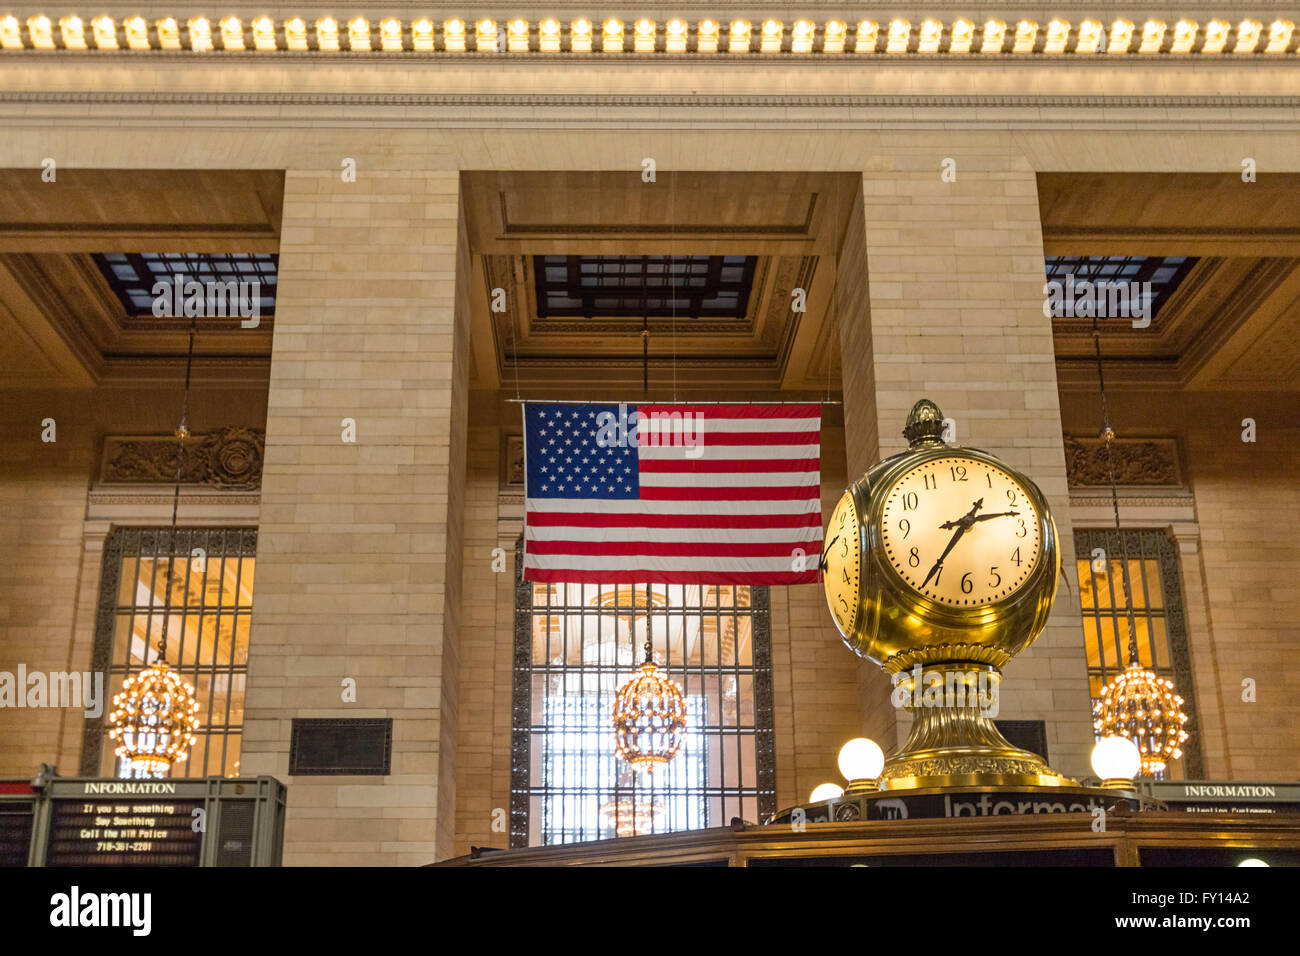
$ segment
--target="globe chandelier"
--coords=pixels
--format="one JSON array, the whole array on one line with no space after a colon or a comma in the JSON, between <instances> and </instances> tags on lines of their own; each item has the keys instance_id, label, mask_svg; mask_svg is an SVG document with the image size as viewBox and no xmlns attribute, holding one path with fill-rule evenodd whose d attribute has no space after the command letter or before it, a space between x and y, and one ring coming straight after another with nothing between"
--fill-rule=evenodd
<instances>
[{"instance_id":1,"label":"globe chandelier","mask_svg":"<svg viewBox=\"0 0 1300 956\"><path fill-rule=\"evenodd\" d=\"M648 801L628 798L619 798L608 801L599 808L599 814L605 827L612 829L619 838L653 833L661 830L666 808L653 800Z\"/></svg>"},{"instance_id":2,"label":"globe chandelier","mask_svg":"<svg viewBox=\"0 0 1300 956\"><path fill-rule=\"evenodd\" d=\"M1140 773L1147 776L1164 773L1169 761L1182 757L1182 746L1190 736L1184 726L1189 718L1183 710L1184 699L1176 693L1173 683L1141 664L1137 643L1126 540L1121 529L1112 445L1116 433L1110 423L1101 354L1098 320L1094 315L1092 329L1101 397L1102 427L1100 436L1104 441L1116 533L1121 549L1122 583L1128 627L1127 666L1104 687L1093 709L1095 735L1100 738L1123 737L1135 744L1140 755Z\"/></svg>"},{"instance_id":3,"label":"globe chandelier","mask_svg":"<svg viewBox=\"0 0 1300 956\"><path fill-rule=\"evenodd\" d=\"M648 638L643 647L646 655L638 673L618 689L614 705L613 726L618 753L636 770L646 773L671 762L679 752L683 742L687 725L685 699L681 687L661 673L653 658L651 642Z\"/></svg>"},{"instance_id":4,"label":"globe chandelier","mask_svg":"<svg viewBox=\"0 0 1300 956\"><path fill-rule=\"evenodd\" d=\"M185 761L196 739L198 702L193 687L170 669L166 659L171 610L177 517L186 438L191 434L187 425L196 321L195 317L190 324L183 405L180 422L175 433L178 440L177 465L170 533L167 540L167 573L161 637L153 663L125 681L122 692L115 696L109 718L109 737L117 743L115 755L128 760L126 774L133 778L164 778L174 766ZM148 637L147 633L144 660L148 663Z\"/></svg>"}]
</instances>

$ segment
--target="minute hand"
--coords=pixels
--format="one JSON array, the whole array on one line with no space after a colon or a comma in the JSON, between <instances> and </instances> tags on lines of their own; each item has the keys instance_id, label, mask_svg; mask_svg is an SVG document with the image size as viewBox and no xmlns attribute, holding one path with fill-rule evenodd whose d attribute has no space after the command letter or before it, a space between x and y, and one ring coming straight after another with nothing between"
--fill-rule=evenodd
<instances>
[{"instance_id":1,"label":"minute hand","mask_svg":"<svg viewBox=\"0 0 1300 956\"><path fill-rule=\"evenodd\" d=\"M1009 516L1016 516L1020 513L1017 511L1009 511L1007 512L981 515L971 518L972 522L978 522L1000 517Z\"/></svg>"},{"instance_id":2,"label":"minute hand","mask_svg":"<svg viewBox=\"0 0 1300 956\"><path fill-rule=\"evenodd\" d=\"M939 571L947 555L951 552L955 545L968 529L970 525L964 521L958 523L957 529L942 554L932 567L926 577L921 586L923 588L927 585L930 579Z\"/></svg>"}]
</instances>

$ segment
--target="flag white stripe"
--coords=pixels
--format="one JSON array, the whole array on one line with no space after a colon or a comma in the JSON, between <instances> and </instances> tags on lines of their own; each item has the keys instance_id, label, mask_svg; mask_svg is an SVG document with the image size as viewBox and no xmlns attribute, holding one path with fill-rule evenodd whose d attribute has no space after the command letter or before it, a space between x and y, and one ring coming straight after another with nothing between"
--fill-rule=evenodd
<instances>
[{"instance_id":1,"label":"flag white stripe","mask_svg":"<svg viewBox=\"0 0 1300 956\"><path fill-rule=\"evenodd\" d=\"M750 529L710 529L706 528L668 529L627 526L610 527L534 526L527 527L527 539L538 541L588 541L611 542L636 541L688 543L743 542L797 542L820 541L822 536L821 527Z\"/></svg>"},{"instance_id":2,"label":"flag white stripe","mask_svg":"<svg viewBox=\"0 0 1300 956\"><path fill-rule=\"evenodd\" d=\"M604 500L556 498L530 498L526 498L526 510L532 512L557 513L589 513L594 512L634 515L733 515L821 513L820 499L797 499L781 498L735 501L659 500Z\"/></svg>"},{"instance_id":3,"label":"flag white stripe","mask_svg":"<svg viewBox=\"0 0 1300 956\"><path fill-rule=\"evenodd\" d=\"M638 455L643 460L706 460L713 461L766 459L819 459L821 447L817 444L803 445L760 445L746 446L724 445L709 445L705 434L693 449L680 445L643 445L638 448ZM566 457L571 457L571 453L566 452Z\"/></svg>"},{"instance_id":4,"label":"flag white stripe","mask_svg":"<svg viewBox=\"0 0 1300 956\"><path fill-rule=\"evenodd\" d=\"M703 570L721 572L791 572L796 570L792 565L794 558L790 556L760 557L725 557L691 556L674 557L629 555L609 556L574 555L537 555L526 551L524 567L540 569L564 569L617 572L618 567L651 571L690 571Z\"/></svg>"}]
</instances>

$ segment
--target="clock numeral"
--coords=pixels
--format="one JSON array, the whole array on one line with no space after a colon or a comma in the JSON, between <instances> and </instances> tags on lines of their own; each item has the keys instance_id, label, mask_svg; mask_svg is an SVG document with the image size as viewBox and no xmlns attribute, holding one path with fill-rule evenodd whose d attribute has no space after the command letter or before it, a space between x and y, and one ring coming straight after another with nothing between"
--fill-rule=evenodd
<instances>
[{"instance_id":1,"label":"clock numeral","mask_svg":"<svg viewBox=\"0 0 1300 956\"><path fill-rule=\"evenodd\" d=\"M937 489L937 477L928 474L923 476L924 486L925 490L932 490Z\"/></svg>"},{"instance_id":2,"label":"clock numeral","mask_svg":"<svg viewBox=\"0 0 1300 956\"><path fill-rule=\"evenodd\" d=\"M918 505L918 495L914 492L905 493L903 497L903 510L916 510Z\"/></svg>"},{"instance_id":3,"label":"clock numeral","mask_svg":"<svg viewBox=\"0 0 1300 956\"><path fill-rule=\"evenodd\" d=\"M986 472L986 479L988 486L990 489L993 487L991 477L991 472Z\"/></svg>"},{"instance_id":4,"label":"clock numeral","mask_svg":"<svg viewBox=\"0 0 1300 956\"><path fill-rule=\"evenodd\" d=\"M910 522L906 519L901 519L899 522L899 527L902 531L905 539L910 534Z\"/></svg>"},{"instance_id":5,"label":"clock numeral","mask_svg":"<svg viewBox=\"0 0 1300 956\"><path fill-rule=\"evenodd\" d=\"M840 597L838 602L842 605L844 613L847 614L849 610L846 600L842 597Z\"/></svg>"},{"instance_id":6,"label":"clock numeral","mask_svg":"<svg viewBox=\"0 0 1300 956\"><path fill-rule=\"evenodd\" d=\"M847 573L846 569L842 568L842 574L844 582L847 584L851 583L850 579Z\"/></svg>"},{"instance_id":7,"label":"clock numeral","mask_svg":"<svg viewBox=\"0 0 1300 956\"><path fill-rule=\"evenodd\" d=\"M1018 537L1023 538L1027 536L1027 529L1023 518L1018 517L1017 521L1019 529L1015 536Z\"/></svg>"},{"instance_id":8,"label":"clock numeral","mask_svg":"<svg viewBox=\"0 0 1300 956\"><path fill-rule=\"evenodd\" d=\"M1019 548L1017 548L1012 555L1010 560L1014 562L1017 566L1017 567L1021 566L1022 562Z\"/></svg>"},{"instance_id":9,"label":"clock numeral","mask_svg":"<svg viewBox=\"0 0 1300 956\"><path fill-rule=\"evenodd\" d=\"M908 561L909 565L914 568L919 566L920 560L917 547L913 547L910 551Z\"/></svg>"},{"instance_id":10,"label":"clock numeral","mask_svg":"<svg viewBox=\"0 0 1300 956\"><path fill-rule=\"evenodd\" d=\"M971 593L973 589L973 582L971 579L971 572L968 572L962 576L960 583L962 593L967 594Z\"/></svg>"},{"instance_id":11,"label":"clock numeral","mask_svg":"<svg viewBox=\"0 0 1300 956\"><path fill-rule=\"evenodd\" d=\"M950 468L953 480L959 482L967 482L967 469L963 466L957 465Z\"/></svg>"},{"instance_id":12,"label":"clock numeral","mask_svg":"<svg viewBox=\"0 0 1300 956\"><path fill-rule=\"evenodd\" d=\"M1010 504L1014 506L1018 504L1017 495L1015 489L1007 488L1006 493Z\"/></svg>"},{"instance_id":13,"label":"clock numeral","mask_svg":"<svg viewBox=\"0 0 1300 956\"><path fill-rule=\"evenodd\" d=\"M935 571L934 580L936 586L940 585L943 568L941 564L938 569Z\"/></svg>"},{"instance_id":14,"label":"clock numeral","mask_svg":"<svg viewBox=\"0 0 1300 956\"><path fill-rule=\"evenodd\" d=\"M989 586L995 588L999 586L1001 582L1001 577L998 573L997 565L990 568L990 574L995 579L990 582Z\"/></svg>"}]
</instances>

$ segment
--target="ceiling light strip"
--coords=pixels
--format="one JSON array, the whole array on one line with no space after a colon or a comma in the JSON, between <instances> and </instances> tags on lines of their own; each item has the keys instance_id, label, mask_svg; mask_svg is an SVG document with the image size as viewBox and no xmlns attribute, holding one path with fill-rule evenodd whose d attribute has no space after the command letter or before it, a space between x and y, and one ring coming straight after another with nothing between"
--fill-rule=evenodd
<instances>
[{"instance_id":1,"label":"ceiling light strip","mask_svg":"<svg viewBox=\"0 0 1300 956\"><path fill-rule=\"evenodd\" d=\"M1033 20L943 20L932 17L913 22L900 17L889 20L725 20L705 18L693 23L682 18L596 21L580 17L567 22L551 16L533 22L521 17L471 20L453 16L443 20L322 16L314 21L297 15L279 19L262 14L246 21L237 16L148 19L137 14L117 19L102 15L92 17L0 14L0 50L120 51L398 53L634 53L787 55L937 55L1086 56L1100 54L1148 57L1166 55L1296 55L1299 44L1292 20L1232 20L1228 15L1202 21L1186 18L1168 21L1084 18L1076 23L1058 18L1041 25Z\"/></svg>"}]
</instances>

